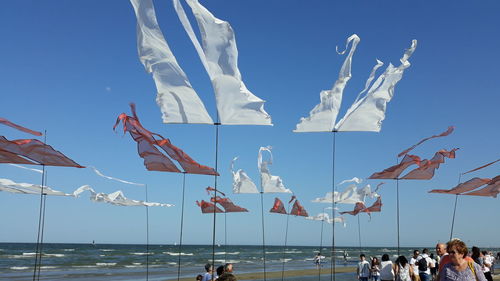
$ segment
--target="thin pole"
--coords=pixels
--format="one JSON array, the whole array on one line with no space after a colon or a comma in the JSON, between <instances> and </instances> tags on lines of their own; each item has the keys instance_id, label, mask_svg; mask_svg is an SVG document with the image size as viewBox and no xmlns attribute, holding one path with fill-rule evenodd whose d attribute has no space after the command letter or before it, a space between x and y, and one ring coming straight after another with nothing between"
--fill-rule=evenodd
<instances>
[{"instance_id":1,"label":"thin pole","mask_svg":"<svg viewBox=\"0 0 500 281\"><path fill-rule=\"evenodd\" d=\"M33 281L37 280L36 279L37 270L38 262L38 258L40 243L41 229L42 221L41 223L42 217L43 198L43 194L45 182L45 166L46 165L42 164L42 171L41 188L40 195L39 214L38 227L37 238L35 254L35 262L33 276ZM44 132L44 145L46 142L46 129ZM40 259L41 257L41 252L40 254Z\"/></svg>"},{"instance_id":2,"label":"thin pole","mask_svg":"<svg viewBox=\"0 0 500 281\"><path fill-rule=\"evenodd\" d=\"M322 245L323 239L323 232L324 220L324 216L321 222L320 239L320 245L318 253L320 254L319 261L318 276L318 280L320 280L321 272L321 254L323 243ZM323 208L323 213L325 213L325 208Z\"/></svg>"},{"instance_id":3,"label":"thin pole","mask_svg":"<svg viewBox=\"0 0 500 281\"><path fill-rule=\"evenodd\" d=\"M282 271L282 275L281 277L282 281L284 280L284 279L285 259L286 255L287 237L288 233L289 220L290 214L289 216L290 206L290 202L288 203L286 224L285 240L283 250L283 254Z\"/></svg>"},{"instance_id":4,"label":"thin pole","mask_svg":"<svg viewBox=\"0 0 500 281\"><path fill-rule=\"evenodd\" d=\"M396 179L396 186L397 204L397 245L398 257L400 254L400 215L399 196L399 179Z\"/></svg>"},{"instance_id":5,"label":"thin pole","mask_svg":"<svg viewBox=\"0 0 500 281\"><path fill-rule=\"evenodd\" d=\"M357 215L358 225L358 232L359 248L359 252L361 256L362 251L361 234L361 227L359 214Z\"/></svg>"},{"instance_id":6,"label":"thin pole","mask_svg":"<svg viewBox=\"0 0 500 281\"><path fill-rule=\"evenodd\" d=\"M148 206L146 206L146 249L146 280L149 280L149 213ZM145 197L147 203L148 201L148 188L146 183L145 188Z\"/></svg>"},{"instance_id":7,"label":"thin pole","mask_svg":"<svg viewBox=\"0 0 500 281\"><path fill-rule=\"evenodd\" d=\"M217 194L217 175L218 174L214 175L214 202L213 223L213 235L212 256L212 280L216 279L215 278L215 272L214 274L215 268L215 251L216 229L216 214L217 206L216 208ZM217 174L218 168L218 150L219 132L219 128L220 122L219 124L218 122L214 124L216 129L215 136L215 170Z\"/></svg>"},{"instance_id":8,"label":"thin pole","mask_svg":"<svg viewBox=\"0 0 500 281\"><path fill-rule=\"evenodd\" d=\"M178 261L178 279L176 280L180 280L181 268L181 259L183 235L183 226L184 214L185 194L185 188L186 172L183 172L183 181L182 194L181 213L180 232L179 244Z\"/></svg>"},{"instance_id":9,"label":"thin pole","mask_svg":"<svg viewBox=\"0 0 500 281\"><path fill-rule=\"evenodd\" d=\"M260 192L261 196L261 214L262 232L262 244L263 260L264 278L264 280L268 280L266 278L266 255L265 250L266 252L265 241L265 237L264 218L263 197L263 190Z\"/></svg>"},{"instance_id":10,"label":"thin pole","mask_svg":"<svg viewBox=\"0 0 500 281\"><path fill-rule=\"evenodd\" d=\"M331 263L332 263L331 270L331 280L335 281L336 280L335 271L336 264L335 259L335 221L334 223L335 215L335 208L336 204L334 196L335 190L335 159L336 137L336 131L333 131L333 139L332 160L332 216L333 220L332 227L332 242Z\"/></svg>"},{"instance_id":11,"label":"thin pole","mask_svg":"<svg viewBox=\"0 0 500 281\"><path fill-rule=\"evenodd\" d=\"M457 205L458 197L460 195L456 194L454 206L454 208L452 220L450 235L450 242L451 240L453 235L454 227L455 218ZM461 182L461 176L462 174L460 172L458 180L458 184L462 183Z\"/></svg>"},{"instance_id":12,"label":"thin pole","mask_svg":"<svg viewBox=\"0 0 500 281\"><path fill-rule=\"evenodd\" d=\"M37 280L41 279L40 278L41 264L43 248L44 234L45 217L46 205L46 200L47 196L44 192L43 197L43 202L42 221L41 235L40 242L40 247L39 249L40 253L38 265L38 273ZM45 171L45 186L47 183L47 171Z\"/></svg>"},{"instance_id":13,"label":"thin pole","mask_svg":"<svg viewBox=\"0 0 500 281\"><path fill-rule=\"evenodd\" d=\"M224 237L225 241L224 242L225 246L224 248L225 254L224 259L224 263L227 263L227 214L228 213L224 212Z\"/></svg>"}]
</instances>

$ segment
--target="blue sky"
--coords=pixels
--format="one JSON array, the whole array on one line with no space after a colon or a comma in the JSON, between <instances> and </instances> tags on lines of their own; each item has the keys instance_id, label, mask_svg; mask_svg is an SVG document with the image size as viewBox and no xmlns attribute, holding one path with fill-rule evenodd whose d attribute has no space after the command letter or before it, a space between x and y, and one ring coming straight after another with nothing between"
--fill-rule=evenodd
<instances>
[{"instance_id":1,"label":"blue sky","mask_svg":"<svg viewBox=\"0 0 500 281\"><path fill-rule=\"evenodd\" d=\"M219 189L231 193L230 159L240 156L237 166L244 169L258 184L257 153L260 146L273 145L275 161L270 171L280 176L311 214L319 213L325 206L309 202L331 190L332 166L332 133L292 133L296 123L319 102L319 92L332 87L344 58L335 53L335 46L343 47L348 36L357 33L362 39L353 59L352 78L345 90L341 116L362 88L376 58L395 65L413 38L418 40L418 47L388 109L381 133L354 132L337 134L336 182L356 176L363 178L394 164L398 153L423 138L444 131L450 124L457 127L450 137L430 141L413 151L425 159L439 149L459 147L456 159L447 160L431 181L400 182L401 226L401 246L431 245L448 239L454 200L452 196L428 194L428 189L450 188L457 184L459 173L499 158L499 83L497 67L500 63L498 1L440 1L255 1L201 1L215 15L230 22L234 28L239 49L239 65L246 85L255 94L266 101L265 109L272 115L274 126L224 126L220 128L219 169L221 173ZM178 239L182 175L145 171L131 137L111 131L118 114L129 111L128 102L135 102L144 127L167 137L201 164L214 165L214 126L162 124L160 110L156 105L154 84L137 57L134 13L129 1L9 1L0 9L0 33L3 39L0 48L0 89L2 104L0 116L35 130L47 130L47 142L81 164L95 166L107 175L148 184L150 201L177 204L172 208L150 208L151 243L175 243ZM121 207L91 202L83 195L79 199L48 197L45 240L51 242L142 243L145 239L145 209L136 207ZM154 1L159 21L170 46L210 113L215 116L215 102L210 82L169 1ZM460 198L454 235L479 246L500 246L500 239L494 215L500 212L498 198ZM1 193L0 242L35 242L39 197ZM384 205L382 213L361 217L362 239L365 245L396 246L395 183L389 181L380 191ZM184 243L211 244L212 217L201 214L194 201L207 198L204 188L213 183L213 177L189 175L187 179L185 232ZM144 199L144 189L98 178L90 170L48 167L48 186L68 192L89 183L96 191L109 193L121 189L129 198ZM249 214L228 214L228 243L233 244L260 244L260 198L253 195L231 195L234 202L249 209ZM289 244L319 245L320 223L291 217ZM266 239L269 244L282 244L286 217L266 213ZM0 177L22 182L40 183L39 174L0 164ZM337 227L337 245L357 245L357 219L348 216L347 228ZM0 133L10 139L30 137L7 127L0 127ZM469 176L492 177L499 174L497 164ZM275 195L265 195L265 210L270 209ZM218 224L217 241L223 242L224 224ZM331 236L331 229L325 228L325 237ZM367 181L375 186L380 181ZM340 209L353 209L350 204Z\"/></svg>"}]
</instances>

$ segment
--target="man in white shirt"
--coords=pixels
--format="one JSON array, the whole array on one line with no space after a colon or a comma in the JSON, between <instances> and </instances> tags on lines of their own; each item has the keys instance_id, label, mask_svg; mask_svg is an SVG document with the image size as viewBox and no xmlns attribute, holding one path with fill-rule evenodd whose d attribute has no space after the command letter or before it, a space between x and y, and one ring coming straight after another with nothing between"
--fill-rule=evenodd
<instances>
[{"instance_id":1,"label":"man in white shirt","mask_svg":"<svg viewBox=\"0 0 500 281\"><path fill-rule=\"evenodd\" d=\"M416 258L416 264L418 268L418 270L419 276L421 281L431 281L431 270L429 270L435 266L428 254L429 252L427 248L424 248L421 255Z\"/></svg>"},{"instance_id":2,"label":"man in white shirt","mask_svg":"<svg viewBox=\"0 0 500 281\"><path fill-rule=\"evenodd\" d=\"M483 272L485 276L488 281L493 281L491 270L493 262L493 257L490 255L489 255L487 251L482 251L483 257L484 255L483 262Z\"/></svg>"},{"instance_id":3,"label":"man in white shirt","mask_svg":"<svg viewBox=\"0 0 500 281\"><path fill-rule=\"evenodd\" d=\"M420 280L419 275L418 266L416 263L416 261L420 254L419 250L414 250L412 258L410 260L410 266L412 266L414 274L414 281L418 281Z\"/></svg>"},{"instance_id":4,"label":"man in white shirt","mask_svg":"<svg viewBox=\"0 0 500 281\"><path fill-rule=\"evenodd\" d=\"M360 257L360 262L358 263L357 272L357 276L360 281L368 281L369 275L370 277L370 265L368 261L366 261L366 258L364 254L361 254Z\"/></svg>"}]
</instances>

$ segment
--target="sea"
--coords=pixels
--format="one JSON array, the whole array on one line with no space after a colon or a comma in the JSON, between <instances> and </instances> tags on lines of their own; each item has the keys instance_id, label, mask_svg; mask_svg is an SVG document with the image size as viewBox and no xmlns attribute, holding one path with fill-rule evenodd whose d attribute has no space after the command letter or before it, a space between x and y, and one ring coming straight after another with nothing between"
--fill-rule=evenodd
<instances>
[{"instance_id":1,"label":"sea","mask_svg":"<svg viewBox=\"0 0 500 281\"><path fill-rule=\"evenodd\" d=\"M180 277L195 279L196 275L204 272L204 265L212 261L213 245L183 245L181 249L176 245L95 244L75 244L43 243L39 280L74 280L79 281L102 280L120 280L125 281L148 280L154 281L165 280L177 280L180 262ZM0 280L33 280L36 244L32 243L0 243ZM305 246L266 246L266 272L276 271L289 270L312 269L316 267L313 262L314 256L319 252L319 247ZM244 273L263 272L262 246L234 245L216 245L215 250L215 266L233 262L236 275ZM397 256L397 248L385 247L335 247L336 267L351 267L356 265L360 252L364 252L367 257L388 254L393 261ZM330 257L331 249L324 246L320 251L325 257L324 263L329 267L331 261ZM338 274L336 280L340 281L355 280L354 273ZM318 280L318 275L313 276L288 278L285 279L296 281ZM400 248L400 254L410 257L414 248ZM320 280L330 280L330 276L324 275ZM500 252L500 248L490 248L495 253ZM270 281L276 281L281 279L272 279L266 278ZM347 253L346 259L343 253Z\"/></svg>"}]
</instances>

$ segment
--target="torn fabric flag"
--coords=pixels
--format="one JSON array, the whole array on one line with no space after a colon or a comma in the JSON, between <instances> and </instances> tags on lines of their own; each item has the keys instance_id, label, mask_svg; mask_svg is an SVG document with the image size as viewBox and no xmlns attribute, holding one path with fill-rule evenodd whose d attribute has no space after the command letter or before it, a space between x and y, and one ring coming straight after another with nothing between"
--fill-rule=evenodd
<instances>
[{"instance_id":1,"label":"torn fabric flag","mask_svg":"<svg viewBox=\"0 0 500 281\"><path fill-rule=\"evenodd\" d=\"M260 172L261 180L261 186L264 193L292 193L290 189L288 189L284 186L282 181L280 177L271 174L269 170L268 166L272 164L273 158L270 145L267 147L260 147L258 155L258 168ZM270 155L270 161L264 161L262 155L262 151L267 151Z\"/></svg>"},{"instance_id":2,"label":"torn fabric flag","mask_svg":"<svg viewBox=\"0 0 500 281\"><path fill-rule=\"evenodd\" d=\"M445 150L441 150L435 153L434 157L429 160L426 159L421 161L420 167L416 168L401 178L402 179L428 180L434 176L435 170L439 168L441 164L445 162L445 158L455 158L455 152L458 148L455 148L449 151Z\"/></svg>"},{"instance_id":3,"label":"torn fabric flag","mask_svg":"<svg viewBox=\"0 0 500 281\"><path fill-rule=\"evenodd\" d=\"M477 196L481 196L497 198L497 196L500 192L500 175L495 177L490 181L488 182L487 186L481 189L467 193L460 194L462 195Z\"/></svg>"},{"instance_id":4,"label":"torn fabric flag","mask_svg":"<svg viewBox=\"0 0 500 281\"><path fill-rule=\"evenodd\" d=\"M248 212L248 210L247 209L236 205L228 198L223 198L216 196L218 197L213 198L212 196L211 201L212 202L217 203L221 205L224 209L225 214L226 213L233 212Z\"/></svg>"},{"instance_id":5,"label":"torn fabric flag","mask_svg":"<svg viewBox=\"0 0 500 281\"><path fill-rule=\"evenodd\" d=\"M34 194L39 195L42 190L42 186L34 184L24 183L17 183L11 180L7 179L0 178L0 191L23 194ZM73 196L72 194L68 194L60 191L54 190L47 186L43 186L43 195L66 196Z\"/></svg>"},{"instance_id":6,"label":"torn fabric flag","mask_svg":"<svg viewBox=\"0 0 500 281\"><path fill-rule=\"evenodd\" d=\"M0 154L3 154L3 151L9 152L2 157L3 158L7 155L15 154L29 159L41 165L54 166L74 167L79 168L85 168L58 151L55 150L49 145L35 139L21 139L9 141L4 137L0 135ZM27 161L20 161L23 163L16 162L12 164L36 164L34 163L27 163Z\"/></svg>"},{"instance_id":7,"label":"torn fabric flag","mask_svg":"<svg viewBox=\"0 0 500 281\"><path fill-rule=\"evenodd\" d=\"M395 68L391 63L382 74L377 78L364 97L360 98L361 92L351 107L347 111L344 117L339 121L335 127L334 131L365 131L380 132L382 126L382 122L385 118L385 113L387 105L391 100L394 95L394 90L396 85L402 78L404 71L411 65L408 60L416 49L417 44L417 40L412 40L411 47L405 51L404 55L400 60L401 64ZM373 75L377 68L381 66L381 62L377 60L377 64L372 71L368 83L373 79Z\"/></svg>"},{"instance_id":8,"label":"torn fabric flag","mask_svg":"<svg viewBox=\"0 0 500 281\"><path fill-rule=\"evenodd\" d=\"M40 132L31 130L22 126L16 124L4 118L0 118L0 124L2 124L16 129L23 132L38 136L42 136L42 133Z\"/></svg>"},{"instance_id":9,"label":"torn fabric flag","mask_svg":"<svg viewBox=\"0 0 500 281\"><path fill-rule=\"evenodd\" d=\"M96 202L102 202L120 206L136 206L159 207L170 207L175 205L169 204L151 202L147 202L139 200L130 199L125 197L122 191L119 190L109 194L103 193L98 193L92 188L88 185L84 185L79 188L73 192L73 196L78 197L82 193L89 190L90 196L90 200Z\"/></svg>"},{"instance_id":10,"label":"torn fabric flag","mask_svg":"<svg viewBox=\"0 0 500 281\"><path fill-rule=\"evenodd\" d=\"M354 207L353 211L348 211L340 212L338 213L342 215L345 214L349 214L354 216L356 215L364 209L366 208L363 202L357 202Z\"/></svg>"},{"instance_id":11,"label":"torn fabric flag","mask_svg":"<svg viewBox=\"0 0 500 281\"><path fill-rule=\"evenodd\" d=\"M351 42L351 48L342 66L338 77L331 90L323 90L320 94L320 103L311 110L309 116L304 118L301 118L294 131L295 132L331 132L334 130L335 124L341 105L343 92L347 84L351 77L351 72L352 58L360 39L355 33L347 39L346 48ZM344 54L345 51L341 53Z\"/></svg>"},{"instance_id":12,"label":"torn fabric flag","mask_svg":"<svg viewBox=\"0 0 500 281\"><path fill-rule=\"evenodd\" d=\"M448 129L440 134L425 138L420 141L416 144L398 154L398 157L400 157L406 154L424 142L430 139L447 136L449 135L454 131L454 127L453 126L449 126Z\"/></svg>"},{"instance_id":13,"label":"torn fabric flag","mask_svg":"<svg viewBox=\"0 0 500 281\"><path fill-rule=\"evenodd\" d=\"M275 201L272 208L270 210L271 213L287 214L283 203L279 198L275 198Z\"/></svg>"},{"instance_id":14,"label":"torn fabric flag","mask_svg":"<svg viewBox=\"0 0 500 281\"><path fill-rule=\"evenodd\" d=\"M458 185L451 189L435 189L428 192L431 193L436 193L453 194L458 195L475 189L486 184L492 180L488 178L481 178L475 177L465 182L458 184Z\"/></svg>"},{"instance_id":15,"label":"torn fabric flag","mask_svg":"<svg viewBox=\"0 0 500 281\"><path fill-rule=\"evenodd\" d=\"M421 160L420 161L420 157L413 155L406 154L399 164L390 167L380 172L377 172L373 174L368 178L371 179L398 179L399 175L410 166L415 164L419 165Z\"/></svg>"},{"instance_id":16,"label":"torn fabric flag","mask_svg":"<svg viewBox=\"0 0 500 281\"><path fill-rule=\"evenodd\" d=\"M202 200L201 202L197 201L196 200L196 204L201 208L202 213L214 213L214 209L216 213L224 213L224 211L223 211L212 203Z\"/></svg>"},{"instance_id":17,"label":"torn fabric flag","mask_svg":"<svg viewBox=\"0 0 500 281\"><path fill-rule=\"evenodd\" d=\"M157 94L156 101L162 113L162 118L164 123L190 123L211 124L215 123L209 115L204 105L191 85L187 76L179 65L174 55L170 49L159 27L155 11L152 0L130 0L133 7L137 20L137 46L139 57L147 72L152 74L157 90Z\"/></svg>"},{"instance_id":18,"label":"torn fabric flag","mask_svg":"<svg viewBox=\"0 0 500 281\"><path fill-rule=\"evenodd\" d=\"M178 162L181 167L183 168L185 173L211 175L218 175L213 168L199 164L183 151L179 148L173 145L169 140L158 134L153 133L144 128L140 122L136 113L134 104L130 104L133 116L129 116L124 113L119 115L113 129L116 129L121 120L123 124L124 132L129 132L132 137L138 144L139 155L143 158L146 166L148 170L174 172L181 172L170 159L160 152L156 147L160 147L169 157ZM159 137L158 141L154 136Z\"/></svg>"},{"instance_id":19,"label":"torn fabric flag","mask_svg":"<svg viewBox=\"0 0 500 281\"><path fill-rule=\"evenodd\" d=\"M463 173L461 174L463 175L479 170L489 166L498 162L499 160L500 162L500 159L496 160L487 164L483 165L479 167Z\"/></svg>"},{"instance_id":20,"label":"torn fabric flag","mask_svg":"<svg viewBox=\"0 0 500 281\"><path fill-rule=\"evenodd\" d=\"M200 31L202 46L201 46L185 13L179 0L173 0L174 7L181 22L184 28L192 42L211 80L215 94L218 113L221 124L230 125L271 125L271 117L264 109L264 101L249 91L243 82L240 71L238 67L238 51L236 43L234 31L229 23L216 17L197 0L186 0L196 19Z\"/></svg>"},{"instance_id":21,"label":"torn fabric flag","mask_svg":"<svg viewBox=\"0 0 500 281\"><path fill-rule=\"evenodd\" d=\"M254 183L246 173L243 169L239 169L236 171L234 171L234 164L238 157L234 157L231 163L231 172L233 176L233 183L232 181L233 189L233 193L237 194L242 193L259 193L258 189Z\"/></svg>"},{"instance_id":22,"label":"torn fabric flag","mask_svg":"<svg viewBox=\"0 0 500 281\"><path fill-rule=\"evenodd\" d=\"M290 215L300 216L307 217L309 216L307 212L303 206L302 206L298 200L295 200L294 204L290 213Z\"/></svg>"}]
</instances>

